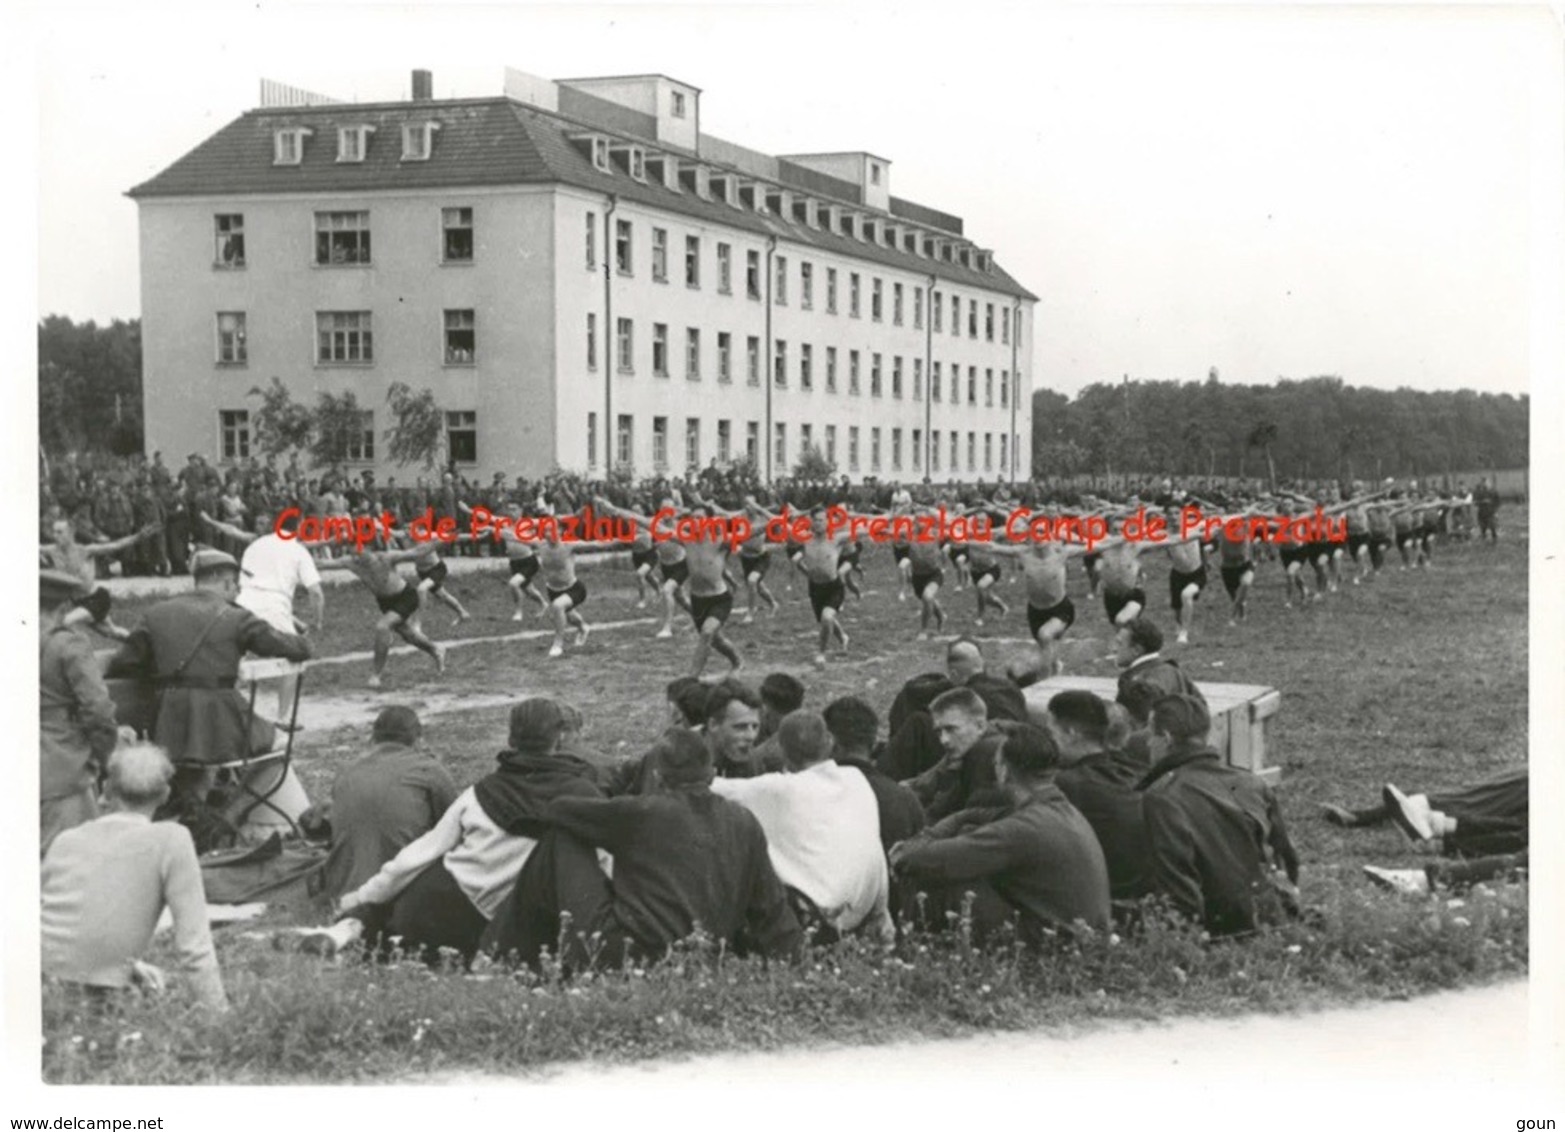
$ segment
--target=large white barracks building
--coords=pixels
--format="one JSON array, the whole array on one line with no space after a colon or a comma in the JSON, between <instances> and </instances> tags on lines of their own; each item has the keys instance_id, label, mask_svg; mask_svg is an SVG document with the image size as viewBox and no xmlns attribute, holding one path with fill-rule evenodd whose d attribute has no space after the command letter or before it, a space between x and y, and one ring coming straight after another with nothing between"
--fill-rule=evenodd
<instances>
[{"instance_id":1,"label":"large white barracks building","mask_svg":"<svg viewBox=\"0 0 1565 1132\"><path fill-rule=\"evenodd\" d=\"M429 72L415 72L409 102L328 104L271 84L253 109L130 193L139 206L145 406L149 449L241 459L251 453L258 388L277 376L300 402L352 390L366 414L351 454L360 465L396 475L387 453L387 390L397 382L432 391L445 416L449 454L470 475L539 475L554 466L602 475L610 466L673 474L750 454L766 479L788 473L809 444L855 480L1028 477L1034 297L964 236L962 219L891 195L891 161L868 152L768 156L702 133L699 89L661 75L550 81L508 70L502 97L434 101Z\"/></svg>"}]
</instances>

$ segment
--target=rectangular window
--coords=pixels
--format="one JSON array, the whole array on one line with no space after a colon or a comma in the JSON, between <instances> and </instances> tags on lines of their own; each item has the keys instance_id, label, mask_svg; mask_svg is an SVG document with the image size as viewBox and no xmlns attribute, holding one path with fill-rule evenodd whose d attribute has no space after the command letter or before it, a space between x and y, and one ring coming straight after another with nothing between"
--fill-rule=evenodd
<instances>
[{"instance_id":1,"label":"rectangular window","mask_svg":"<svg viewBox=\"0 0 1565 1132\"><path fill-rule=\"evenodd\" d=\"M432 141L435 130L439 128L439 123L429 121L416 123L405 123L402 128L402 146L401 161L428 161L432 152Z\"/></svg>"},{"instance_id":2,"label":"rectangular window","mask_svg":"<svg viewBox=\"0 0 1565 1132\"><path fill-rule=\"evenodd\" d=\"M759 464L759 445L760 427L759 422L753 420L746 423L746 455L751 464Z\"/></svg>"},{"instance_id":3,"label":"rectangular window","mask_svg":"<svg viewBox=\"0 0 1565 1132\"><path fill-rule=\"evenodd\" d=\"M338 128L338 148L337 161L345 163L361 163L364 159L367 149L367 138L374 128L369 126L349 126Z\"/></svg>"},{"instance_id":4,"label":"rectangular window","mask_svg":"<svg viewBox=\"0 0 1565 1132\"><path fill-rule=\"evenodd\" d=\"M1015 322L1014 331L1014 344L1019 348L1022 344L1022 332L1023 326L1021 310L1018 308L1014 313Z\"/></svg>"},{"instance_id":5,"label":"rectangular window","mask_svg":"<svg viewBox=\"0 0 1565 1132\"><path fill-rule=\"evenodd\" d=\"M835 469L837 461L837 425L828 423L825 427L825 456L828 463Z\"/></svg>"},{"instance_id":6,"label":"rectangular window","mask_svg":"<svg viewBox=\"0 0 1565 1132\"><path fill-rule=\"evenodd\" d=\"M747 383L751 386L758 386L760 382L760 339L756 336L747 336Z\"/></svg>"},{"instance_id":7,"label":"rectangular window","mask_svg":"<svg viewBox=\"0 0 1565 1132\"><path fill-rule=\"evenodd\" d=\"M987 341L993 342L995 333L995 309L993 304L990 303L985 305L985 337Z\"/></svg>"},{"instance_id":8,"label":"rectangular window","mask_svg":"<svg viewBox=\"0 0 1565 1132\"><path fill-rule=\"evenodd\" d=\"M249 415L248 410L223 410L219 412L220 436L220 450L221 458L227 460L248 458L250 451L250 438Z\"/></svg>"},{"instance_id":9,"label":"rectangular window","mask_svg":"<svg viewBox=\"0 0 1565 1132\"><path fill-rule=\"evenodd\" d=\"M800 425L800 441L799 450L801 455L810 449L813 443L813 427L810 423L805 423Z\"/></svg>"},{"instance_id":10,"label":"rectangular window","mask_svg":"<svg viewBox=\"0 0 1565 1132\"><path fill-rule=\"evenodd\" d=\"M586 358L586 367L590 370L597 370L597 329L595 313L588 312L587 317Z\"/></svg>"},{"instance_id":11,"label":"rectangular window","mask_svg":"<svg viewBox=\"0 0 1565 1132\"><path fill-rule=\"evenodd\" d=\"M902 467L902 445L903 429L894 427L891 431L891 465L893 471L900 471Z\"/></svg>"},{"instance_id":12,"label":"rectangular window","mask_svg":"<svg viewBox=\"0 0 1565 1132\"><path fill-rule=\"evenodd\" d=\"M668 463L668 420L666 416L654 416L652 424L652 459L655 470L661 471L666 470Z\"/></svg>"},{"instance_id":13,"label":"rectangular window","mask_svg":"<svg viewBox=\"0 0 1565 1132\"><path fill-rule=\"evenodd\" d=\"M350 426L345 441L345 460L352 462L366 462L375 460L375 435L373 410L364 410L359 413L357 426Z\"/></svg>"},{"instance_id":14,"label":"rectangular window","mask_svg":"<svg viewBox=\"0 0 1565 1132\"><path fill-rule=\"evenodd\" d=\"M850 292L849 313L851 318L861 318L861 281L858 273L850 273Z\"/></svg>"},{"instance_id":15,"label":"rectangular window","mask_svg":"<svg viewBox=\"0 0 1565 1132\"><path fill-rule=\"evenodd\" d=\"M914 358L914 364L913 401L918 402L923 400L923 358Z\"/></svg>"},{"instance_id":16,"label":"rectangular window","mask_svg":"<svg viewBox=\"0 0 1565 1132\"><path fill-rule=\"evenodd\" d=\"M849 355L849 395L858 396L861 392L860 369L860 350L852 349Z\"/></svg>"},{"instance_id":17,"label":"rectangular window","mask_svg":"<svg viewBox=\"0 0 1565 1132\"><path fill-rule=\"evenodd\" d=\"M584 244L585 258L585 265L588 270L596 270L596 214L590 211L585 214Z\"/></svg>"},{"instance_id":18,"label":"rectangular window","mask_svg":"<svg viewBox=\"0 0 1565 1132\"><path fill-rule=\"evenodd\" d=\"M931 402L940 403L942 399L942 386L941 363L934 361L931 367Z\"/></svg>"},{"instance_id":19,"label":"rectangular window","mask_svg":"<svg viewBox=\"0 0 1565 1132\"><path fill-rule=\"evenodd\" d=\"M615 252L617 273L624 275L633 275L633 250L632 225L630 221L621 219L616 222L616 239Z\"/></svg>"},{"instance_id":20,"label":"rectangular window","mask_svg":"<svg viewBox=\"0 0 1565 1132\"><path fill-rule=\"evenodd\" d=\"M773 459L774 467L779 471L786 470L787 464L786 424L777 421L774 426L774 446Z\"/></svg>"},{"instance_id":21,"label":"rectangular window","mask_svg":"<svg viewBox=\"0 0 1565 1132\"><path fill-rule=\"evenodd\" d=\"M923 451L922 446L922 431L914 428L911 435L911 455L912 467L915 472L922 470Z\"/></svg>"},{"instance_id":22,"label":"rectangular window","mask_svg":"<svg viewBox=\"0 0 1565 1132\"><path fill-rule=\"evenodd\" d=\"M879 399L882 395L882 356L878 351L872 354L870 381L870 396Z\"/></svg>"},{"instance_id":23,"label":"rectangular window","mask_svg":"<svg viewBox=\"0 0 1565 1132\"><path fill-rule=\"evenodd\" d=\"M882 431L880 427L871 427L871 435L870 462L872 472L879 472L881 468L881 438Z\"/></svg>"},{"instance_id":24,"label":"rectangular window","mask_svg":"<svg viewBox=\"0 0 1565 1132\"><path fill-rule=\"evenodd\" d=\"M687 380L700 380L700 331L696 328L687 328L686 349L686 374Z\"/></svg>"},{"instance_id":25,"label":"rectangular window","mask_svg":"<svg viewBox=\"0 0 1565 1132\"><path fill-rule=\"evenodd\" d=\"M930 469L931 473L939 472L941 468L941 453L940 446L941 438L939 430L931 430L930 457Z\"/></svg>"},{"instance_id":26,"label":"rectangular window","mask_svg":"<svg viewBox=\"0 0 1565 1132\"><path fill-rule=\"evenodd\" d=\"M720 463L724 464L728 463L731 457L731 421L727 419L719 419L717 426L717 457Z\"/></svg>"},{"instance_id":27,"label":"rectangular window","mask_svg":"<svg viewBox=\"0 0 1565 1132\"><path fill-rule=\"evenodd\" d=\"M242 312L218 312L217 317L217 363L228 365L242 365L247 363L246 324L246 314Z\"/></svg>"},{"instance_id":28,"label":"rectangular window","mask_svg":"<svg viewBox=\"0 0 1565 1132\"><path fill-rule=\"evenodd\" d=\"M598 432L598 420L596 412L589 412L587 416L587 461L589 468L595 468L597 464Z\"/></svg>"},{"instance_id":29,"label":"rectangular window","mask_svg":"<svg viewBox=\"0 0 1565 1132\"><path fill-rule=\"evenodd\" d=\"M898 326L903 325L904 288L902 283L893 283L893 325Z\"/></svg>"},{"instance_id":30,"label":"rectangular window","mask_svg":"<svg viewBox=\"0 0 1565 1132\"><path fill-rule=\"evenodd\" d=\"M318 312L316 317L318 342L317 362L324 364L367 364L373 361L372 316L369 311L341 312Z\"/></svg>"},{"instance_id":31,"label":"rectangular window","mask_svg":"<svg viewBox=\"0 0 1565 1132\"><path fill-rule=\"evenodd\" d=\"M668 254L668 235L666 229L654 227L652 231L652 277L655 282L667 282Z\"/></svg>"},{"instance_id":32,"label":"rectangular window","mask_svg":"<svg viewBox=\"0 0 1565 1132\"><path fill-rule=\"evenodd\" d=\"M695 289L700 288L700 236L687 236L685 242L685 282L687 287Z\"/></svg>"},{"instance_id":33,"label":"rectangular window","mask_svg":"<svg viewBox=\"0 0 1565 1132\"><path fill-rule=\"evenodd\" d=\"M718 280L718 291L723 294L731 294L732 280L732 252L731 245L727 243L718 243L717 248Z\"/></svg>"},{"instance_id":34,"label":"rectangular window","mask_svg":"<svg viewBox=\"0 0 1565 1132\"><path fill-rule=\"evenodd\" d=\"M474 231L473 208L444 208L442 212L442 261L446 263L463 263L472 262L474 258ZM588 267L594 266L594 257L592 239L593 230L592 215L588 213Z\"/></svg>"},{"instance_id":35,"label":"rectangular window","mask_svg":"<svg viewBox=\"0 0 1565 1132\"><path fill-rule=\"evenodd\" d=\"M315 261L317 265L368 265L371 261L369 214L366 210L350 212L319 212L315 214L315 230L316 234Z\"/></svg>"},{"instance_id":36,"label":"rectangular window","mask_svg":"<svg viewBox=\"0 0 1565 1132\"><path fill-rule=\"evenodd\" d=\"M450 460L460 464L476 464L478 460L477 443L477 411L449 411L445 414L447 447ZM589 452L595 449L595 414L589 414Z\"/></svg>"},{"instance_id":37,"label":"rectangular window","mask_svg":"<svg viewBox=\"0 0 1565 1132\"><path fill-rule=\"evenodd\" d=\"M778 338L774 343L774 361L773 374L775 387L786 387L787 383L786 354L786 341Z\"/></svg>"},{"instance_id":38,"label":"rectangular window","mask_svg":"<svg viewBox=\"0 0 1565 1132\"><path fill-rule=\"evenodd\" d=\"M977 319L978 305L977 300L970 300L968 306L968 336L972 339L976 339L978 335L978 317Z\"/></svg>"},{"instance_id":39,"label":"rectangular window","mask_svg":"<svg viewBox=\"0 0 1565 1132\"><path fill-rule=\"evenodd\" d=\"M445 310L444 315L444 356L446 365L473 365L476 359L476 336L475 311L470 310Z\"/></svg>"},{"instance_id":40,"label":"rectangular window","mask_svg":"<svg viewBox=\"0 0 1565 1132\"><path fill-rule=\"evenodd\" d=\"M628 414L620 414L617 419L616 430L616 460L621 468L628 468L632 466L634 450L633 437L633 417Z\"/></svg>"},{"instance_id":41,"label":"rectangular window","mask_svg":"<svg viewBox=\"0 0 1565 1132\"><path fill-rule=\"evenodd\" d=\"M1003 344L1009 344L1010 336L1010 314L1002 309L1000 313L1001 339ZM1002 436L1002 447L1005 438Z\"/></svg>"},{"instance_id":42,"label":"rectangular window","mask_svg":"<svg viewBox=\"0 0 1565 1132\"><path fill-rule=\"evenodd\" d=\"M882 321L883 313L883 282L878 276L872 279L871 298L871 313L872 321L878 322Z\"/></svg>"},{"instance_id":43,"label":"rectangular window","mask_svg":"<svg viewBox=\"0 0 1565 1132\"><path fill-rule=\"evenodd\" d=\"M967 434L967 467L968 471L976 471L976 434L970 430Z\"/></svg>"},{"instance_id":44,"label":"rectangular window","mask_svg":"<svg viewBox=\"0 0 1565 1132\"><path fill-rule=\"evenodd\" d=\"M668 329L666 324L655 323L653 327L652 352L652 368L654 376L663 377L668 377Z\"/></svg>"},{"instance_id":45,"label":"rectangular window","mask_svg":"<svg viewBox=\"0 0 1565 1132\"><path fill-rule=\"evenodd\" d=\"M718 332L717 339L718 361L718 382L726 384L732 381L731 367L731 334L727 332Z\"/></svg>"},{"instance_id":46,"label":"rectangular window","mask_svg":"<svg viewBox=\"0 0 1565 1132\"><path fill-rule=\"evenodd\" d=\"M671 93L671 113L674 118L682 118L686 117L686 96L681 92L675 91Z\"/></svg>"},{"instance_id":47,"label":"rectangular window","mask_svg":"<svg viewBox=\"0 0 1565 1132\"><path fill-rule=\"evenodd\" d=\"M892 381L892 395L894 399L901 399L903 395L903 359L901 355L893 356Z\"/></svg>"},{"instance_id":48,"label":"rectangular window","mask_svg":"<svg viewBox=\"0 0 1565 1132\"><path fill-rule=\"evenodd\" d=\"M1000 393L1000 403L1001 407L1008 407L1009 401L1009 394L1010 378L1009 371L1002 371L999 389Z\"/></svg>"},{"instance_id":49,"label":"rectangular window","mask_svg":"<svg viewBox=\"0 0 1565 1132\"><path fill-rule=\"evenodd\" d=\"M987 472L992 470L992 433L986 432L984 435L984 470Z\"/></svg>"},{"instance_id":50,"label":"rectangular window","mask_svg":"<svg viewBox=\"0 0 1565 1132\"><path fill-rule=\"evenodd\" d=\"M616 330L617 348L617 367L620 373L634 373L633 338L633 321L628 318L618 318Z\"/></svg>"},{"instance_id":51,"label":"rectangular window","mask_svg":"<svg viewBox=\"0 0 1565 1132\"><path fill-rule=\"evenodd\" d=\"M972 405L977 405L977 400L976 394L977 388L977 366L969 366L968 370L967 389L967 404Z\"/></svg>"},{"instance_id":52,"label":"rectangular window","mask_svg":"<svg viewBox=\"0 0 1565 1132\"><path fill-rule=\"evenodd\" d=\"M217 214L214 218L215 240L215 254L214 265L221 268L243 268L245 264L245 252L244 219L242 214Z\"/></svg>"},{"instance_id":53,"label":"rectangular window","mask_svg":"<svg viewBox=\"0 0 1565 1132\"><path fill-rule=\"evenodd\" d=\"M274 135L274 165L297 165L301 163L304 137L312 131L300 128L278 130Z\"/></svg>"},{"instance_id":54,"label":"rectangular window","mask_svg":"<svg viewBox=\"0 0 1565 1132\"><path fill-rule=\"evenodd\" d=\"M760 253L755 250L748 250L746 254L746 281L748 298L752 300L760 300L761 296L760 271Z\"/></svg>"},{"instance_id":55,"label":"rectangular window","mask_svg":"<svg viewBox=\"0 0 1565 1132\"><path fill-rule=\"evenodd\" d=\"M961 301L959 296L952 295L951 332L952 336L960 337L960 311Z\"/></svg>"},{"instance_id":56,"label":"rectangular window","mask_svg":"<svg viewBox=\"0 0 1565 1132\"><path fill-rule=\"evenodd\" d=\"M693 472L699 470L701 466L700 445L700 418L690 417L686 419L685 440L685 465L687 470Z\"/></svg>"},{"instance_id":57,"label":"rectangular window","mask_svg":"<svg viewBox=\"0 0 1565 1132\"><path fill-rule=\"evenodd\" d=\"M787 305L788 260L784 256L775 256L774 261L774 303L778 305Z\"/></svg>"},{"instance_id":58,"label":"rectangular window","mask_svg":"<svg viewBox=\"0 0 1565 1132\"><path fill-rule=\"evenodd\" d=\"M937 292L931 291L930 302L932 321L932 330L938 333L943 331L943 303L941 295Z\"/></svg>"},{"instance_id":59,"label":"rectangular window","mask_svg":"<svg viewBox=\"0 0 1565 1132\"><path fill-rule=\"evenodd\" d=\"M960 435L956 430L952 430L949 437L950 441L949 450L950 461L949 465L950 471L954 474L960 472Z\"/></svg>"},{"instance_id":60,"label":"rectangular window","mask_svg":"<svg viewBox=\"0 0 1565 1132\"><path fill-rule=\"evenodd\" d=\"M860 426L849 426L849 471L858 472L860 465Z\"/></svg>"},{"instance_id":61,"label":"rectangular window","mask_svg":"<svg viewBox=\"0 0 1565 1132\"><path fill-rule=\"evenodd\" d=\"M838 273L836 267L828 267L826 274L826 313L835 315L837 311L837 279Z\"/></svg>"},{"instance_id":62,"label":"rectangular window","mask_svg":"<svg viewBox=\"0 0 1565 1132\"><path fill-rule=\"evenodd\" d=\"M646 181L645 151L638 147L632 147L628 154L628 169L632 178L638 181Z\"/></svg>"},{"instance_id":63,"label":"rectangular window","mask_svg":"<svg viewBox=\"0 0 1565 1132\"><path fill-rule=\"evenodd\" d=\"M826 392L832 394L837 393L837 347L829 345L826 349Z\"/></svg>"},{"instance_id":64,"label":"rectangular window","mask_svg":"<svg viewBox=\"0 0 1565 1132\"><path fill-rule=\"evenodd\" d=\"M1007 459L1007 443L1008 437L1002 433L999 438L999 459L1000 471L1005 474L1009 474L1009 465Z\"/></svg>"},{"instance_id":65,"label":"rectangular window","mask_svg":"<svg viewBox=\"0 0 1565 1132\"><path fill-rule=\"evenodd\" d=\"M914 329L922 329L924 324L923 301L923 289L920 287L915 287L913 292L914 296Z\"/></svg>"},{"instance_id":66,"label":"rectangular window","mask_svg":"<svg viewBox=\"0 0 1565 1132\"><path fill-rule=\"evenodd\" d=\"M813 265L808 262L802 262L800 266L801 285L800 298L800 305L802 309L808 310L813 309Z\"/></svg>"},{"instance_id":67,"label":"rectangular window","mask_svg":"<svg viewBox=\"0 0 1565 1132\"><path fill-rule=\"evenodd\" d=\"M800 388L807 391L813 389L813 347L809 344L801 344L800 371Z\"/></svg>"},{"instance_id":68,"label":"rectangular window","mask_svg":"<svg viewBox=\"0 0 1565 1132\"><path fill-rule=\"evenodd\" d=\"M994 405L994 372L992 368L985 368L985 405L992 408Z\"/></svg>"}]
</instances>

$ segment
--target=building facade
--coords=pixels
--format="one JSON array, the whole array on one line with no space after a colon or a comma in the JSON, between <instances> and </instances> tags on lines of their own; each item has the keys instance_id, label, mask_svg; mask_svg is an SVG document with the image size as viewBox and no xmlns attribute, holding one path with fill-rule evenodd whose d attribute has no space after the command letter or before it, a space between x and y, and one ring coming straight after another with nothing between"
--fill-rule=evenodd
<instances>
[{"instance_id":1,"label":"building facade","mask_svg":"<svg viewBox=\"0 0 1565 1132\"><path fill-rule=\"evenodd\" d=\"M150 448L236 460L255 453L258 390L276 378L303 404L352 391L364 417L346 443L350 464L398 475L387 449L392 387L432 391L445 417L447 454L466 475L538 475L556 466L600 476L611 468L677 474L749 455L767 479L789 473L809 445L854 480L1028 477L1034 297L964 236L961 219L890 195L890 161L869 153L768 156L699 132L699 90L663 76L548 81L508 71L505 94L491 99L431 100L427 73L415 72L413 99L398 103L265 106L245 114L129 195L139 204L145 416Z\"/></svg>"}]
</instances>

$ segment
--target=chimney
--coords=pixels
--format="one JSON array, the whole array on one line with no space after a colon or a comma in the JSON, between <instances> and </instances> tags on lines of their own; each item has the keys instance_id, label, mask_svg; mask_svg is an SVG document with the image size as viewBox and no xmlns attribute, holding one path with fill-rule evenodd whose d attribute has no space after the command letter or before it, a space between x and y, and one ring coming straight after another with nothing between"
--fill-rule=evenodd
<instances>
[{"instance_id":1,"label":"chimney","mask_svg":"<svg viewBox=\"0 0 1565 1132\"><path fill-rule=\"evenodd\" d=\"M432 84L432 73L427 70L412 70L412 101L419 102L433 101Z\"/></svg>"}]
</instances>

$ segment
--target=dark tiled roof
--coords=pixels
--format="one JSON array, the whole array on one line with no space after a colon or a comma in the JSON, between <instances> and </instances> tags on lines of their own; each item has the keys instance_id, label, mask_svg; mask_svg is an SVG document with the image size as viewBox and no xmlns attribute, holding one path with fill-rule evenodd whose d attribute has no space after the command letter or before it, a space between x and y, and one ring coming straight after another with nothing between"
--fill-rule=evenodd
<instances>
[{"instance_id":1,"label":"dark tiled roof","mask_svg":"<svg viewBox=\"0 0 1565 1132\"><path fill-rule=\"evenodd\" d=\"M526 104L498 99L264 109L244 114L153 178L129 190L133 198L286 192L344 192L523 184L562 183L765 236L770 235L861 260L1031 300L1037 298L997 266L986 272L857 240L769 214L761 214L598 169L566 135L589 128ZM427 120L440 122L430 161L400 161L402 123ZM338 163L336 130L340 125L375 125L363 163ZM273 164L274 131L289 127L312 127L299 166Z\"/></svg>"}]
</instances>

